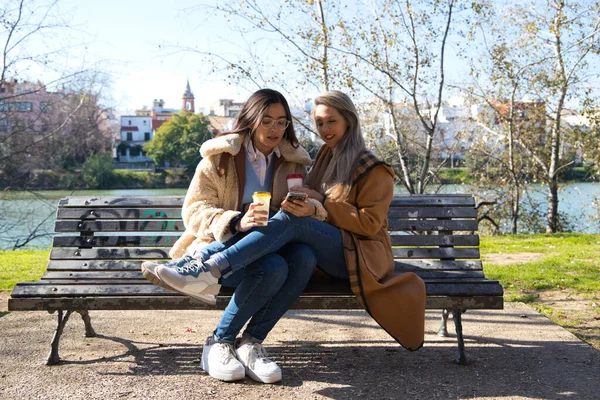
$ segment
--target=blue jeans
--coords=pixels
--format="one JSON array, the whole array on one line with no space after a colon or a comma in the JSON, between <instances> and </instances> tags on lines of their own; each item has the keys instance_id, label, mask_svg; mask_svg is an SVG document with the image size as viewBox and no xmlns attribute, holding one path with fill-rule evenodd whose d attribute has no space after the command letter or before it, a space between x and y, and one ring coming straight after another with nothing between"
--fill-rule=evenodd
<instances>
[{"instance_id":1,"label":"blue jeans","mask_svg":"<svg viewBox=\"0 0 600 400\"><path fill-rule=\"evenodd\" d=\"M276 252L288 243L300 243L308 245L316 254L318 267L334 278L347 281L349 279L345 261L342 240L342 235L340 229L330 224L307 217L297 217L284 211L279 211L269 219L268 225L264 227L256 227L238 238L239 234L229 241L223 244L214 242L197 253L194 257L206 260L212 255L218 253L227 260L225 265L218 259L214 259L225 278L262 257L268 254Z\"/></svg>"},{"instance_id":2,"label":"blue jeans","mask_svg":"<svg viewBox=\"0 0 600 400\"><path fill-rule=\"evenodd\" d=\"M270 331L301 294L309 280L316 264L329 275L342 280L349 280L344 257L341 232L338 228L312 218L296 217L286 212L280 211L272 217L266 227L257 227L244 234L238 234L225 243L214 242L192 255L205 261L216 253L221 253L232 265L231 271L224 275L220 282L223 286L237 287L214 334L217 341L232 342L248 319L251 319L243 335L253 341L262 342Z\"/></svg>"},{"instance_id":3,"label":"blue jeans","mask_svg":"<svg viewBox=\"0 0 600 400\"><path fill-rule=\"evenodd\" d=\"M301 244L288 244L276 252L267 254L253 262L246 267L221 279L220 283L224 286L236 288L232 297L224 313L213 334L216 340L222 342L233 342L246 322L250 320L244 332L243 336L254 342L262 342L278 321L294 303L300 295L311 277L316 264L316 256L309 246ZM214 242L193 256L203 259L216 251L224 249L233 242L235 240L224 243Z\"/></svg>"}]
</instances>

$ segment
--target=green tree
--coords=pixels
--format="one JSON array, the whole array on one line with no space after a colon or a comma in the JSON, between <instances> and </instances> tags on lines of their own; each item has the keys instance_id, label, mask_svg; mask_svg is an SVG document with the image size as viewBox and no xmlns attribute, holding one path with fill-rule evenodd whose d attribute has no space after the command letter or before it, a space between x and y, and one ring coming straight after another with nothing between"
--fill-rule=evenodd
<instances>
[{"instance_id":1,"label":"green tree","mask_svg":"<svg viewBox=\"0 0 600 400\"><path fill-rule=\"evenodd\" d=\"M540 1L531 0L490 8L491 12L480 15L482 42L489 55L481 60L489 62L487 66L477 60L473 75L479 78L482 97L486 99L498 99L511 106L501 113L508 117L503 119L509 125L504 136L508 139L509 165L512 172L517 170L517 150L529 159L536 167L539 179L547 185L548 206L546 224L546 233L554 233L561 229L558 211L558 188L562 171L573 163L571 148L577 144L577 133L562 119L567 107L581 107L582 100L593 94L590 89L599 75L597 67L600 50L600 21L598 17L600 10L600 3L593 1L568 2L563 0L550 0ZM509 129L514 120L518 97L532 99L545 106L545 114L539 118L542 129L529 129L520 136L518 129ZM519 119L532 119L523 113Z\"/></svg>"},{"instance_id":2,"label":"green tree","mask_svg":"<svg viewBox=\"0 0 600 400\"><path fill-rule=\"evenodd\" d=\"M187 174L192 175L197 165L201 158L199 151L201 144L212 137L209 127L209 120L204 116L200 114L193 114L186 111L182 111L178 114L174 114L172 118L159 127L154 138L143 147L148 156L152 157L157 165L164 166L168 163L169 166L176 166L185 168Z\"/></svg>"},{"instance_id":3,"label":"green tree","mask_svg":"<svg viewBox=\"0 0 600 400\"><path fill-rule=\"evenodd\" d=\"M104 154L96 153L87 158L87 159L82 166L82 175L86 185L93 188L101 188L101 189L110 187L113 180L114 180L113 163L112 156L109 154Z\"/></svg>"}]
</instances>

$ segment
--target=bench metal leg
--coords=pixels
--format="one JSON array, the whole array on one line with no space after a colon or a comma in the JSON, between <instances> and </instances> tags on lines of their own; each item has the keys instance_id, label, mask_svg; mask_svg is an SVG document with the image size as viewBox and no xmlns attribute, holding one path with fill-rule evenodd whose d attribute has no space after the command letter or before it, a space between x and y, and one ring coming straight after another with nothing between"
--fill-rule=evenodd
<instances>
[{"instance_id":1,"label":"bench metal leg","mask_svg":"<svg viewBox=\"0 0 600 400\"><path fill-rule=\"evenodd\" d=\"M51 350L48 356L47 360L46 365L57 365L60 361L59 350L58 352L59 346L60 338L63 332L65 326L73 310L69 310L63 315L63 310L58 310L57 314L58 316L58 321L57 326L55 330L51 344Z\"/></svg>"},{"instance_id":2,"label":"bench metal leg","mask_svg":"<svg viewBox=\"0 0 600 400\"><path fill-rule=\"evenodd\" d=\"M448 337L447 322L449 314L449 310L447 309L443 309L442 311L442 315L441 324L438 330L438 336L444 337Z\"/></svg>"},{"instance_id":3,"label":"bench metal leg","mask_svg":"<svg viewBox=\"0 0 600 400\"><path fill-rule=\"evenodd\" d=\"M51 350L47 359L46 365L55 365L60 362L59 347L60 339L66 324L70 316L73 312L73 310L67 310L63 316L63 310L58 310L58 321L51 344ZM76 312L80 314L84 322L85 328L85 337L95 337L96 333L91 324L91 320L87 310L77 310Z\"/></svg>"},{"instance_id":4,"label":"bench metal leg","mask_svg":"<svg viewBox=\"0 0 600 400\"><path fill-rule=\"evenodd\" d=\"M77 311L81 316L84 322L85 328L85 337L95 337L96 333L93 328L91 324L91 320L89 314L87 310L77 310Z\"/></svg>"},{"instance_id":5,"label":"bench metal leg","mask_svg":"<svg viewBox=\"0 0 600 400\"><path fill-rule=\"evenodd\" d=\"M458 343L458 354L456 359L456 363L460 365L467 365L467 360L464 349L464 342L462 328L462 323L461 316L464 310L457 309L453 309L452 313L455 326Z\"/></svg>"}]
</instances>

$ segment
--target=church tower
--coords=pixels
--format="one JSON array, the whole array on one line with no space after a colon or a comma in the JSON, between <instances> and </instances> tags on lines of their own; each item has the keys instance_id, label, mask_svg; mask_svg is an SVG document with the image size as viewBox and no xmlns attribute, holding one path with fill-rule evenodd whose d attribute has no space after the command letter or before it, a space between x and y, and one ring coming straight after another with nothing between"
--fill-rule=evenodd
<instances>
[{"instance_id":1,"label":"church tower","mask_svg":"<svg viewBox=\"0 0 600 400\"><path fill-rule=\"evenodd\" d=\"M185 92L184 93L182 99L182 110L185 110L192 113L196 113L195 112L194 96L190 88L189 79L188 79Z\"/></svg>"}]
</instances>

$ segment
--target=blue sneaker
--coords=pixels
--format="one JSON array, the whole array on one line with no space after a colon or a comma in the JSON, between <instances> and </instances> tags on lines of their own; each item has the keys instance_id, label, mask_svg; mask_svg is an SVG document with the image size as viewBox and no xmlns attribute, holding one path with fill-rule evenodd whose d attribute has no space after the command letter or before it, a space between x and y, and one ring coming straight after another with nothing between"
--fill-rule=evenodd
<instances>
[{"instance_id":1,"label":"blue sneaker","mask_svg":"<svg viewBox=\"0 0 600 400\"><path fill-rule=\"evenodd\" d=\"M200 260L192 259L185 262L181 266L173 267L169 267L165 265L159 265L155 270L157 276L165 283L177 291L190 296L205 295L217 295L221 286L218 282L218 278L214 277L209 268Z\"/></svg>"}]
</instances>

